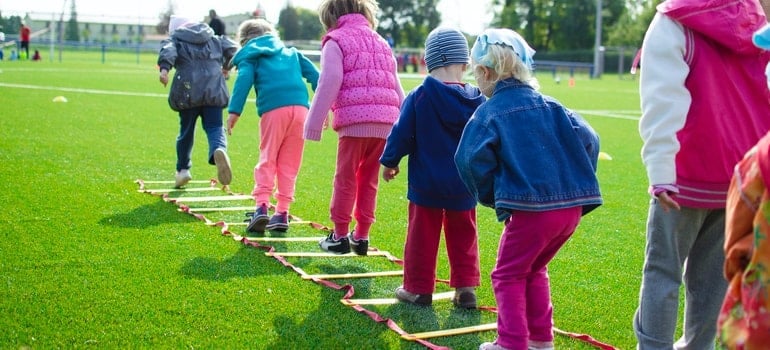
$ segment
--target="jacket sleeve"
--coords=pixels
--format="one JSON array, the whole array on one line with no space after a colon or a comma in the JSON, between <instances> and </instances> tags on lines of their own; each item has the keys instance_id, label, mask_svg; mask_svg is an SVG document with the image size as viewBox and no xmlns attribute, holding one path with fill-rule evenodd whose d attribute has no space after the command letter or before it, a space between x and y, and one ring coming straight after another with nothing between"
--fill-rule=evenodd
<instances>
[{"instance_id":1,"label":"jacket sleeve","mask_svg":"<svg viewBox=\"0 0 770 350\"><path fill-rule=\"evenodd\" d=\"M303 135L305 139L317 141L321 139L324 121L326 120L328 113L335 101L342 85L343 73L342 63L343 59L341 48L333 40L329 40L323 45L321 56L321 72L319 77L318 88L313 98L307 117Z\"/></svg>"},{"instance_id":2,"label":"jacket sleeve","mask_svg":"<svg viewBox=\"0 0 770 350\"><path fill-rule=\"evenodd\" d=\"M225 36L220 36L223 50L223 58L224 56L223 68L228 70L233 67L231 67L231 61L238 49L237 43L231 39Z\"/></svg>"},{"instance_id":3,"label":"jacket sleeve","mask_svg":"<svg viewBox=\"0 0 770 350\"><path fill-rule=\"evenodd\" d=\"M175 61L177 57L177 50L174 41L170 39L164 39L161 43L161 47L159 51L159 55L157 63L160 70L166 69L164 70L170 71L173 66L174 68Z\"/></svg>"},{"instance_id":4,"label":"jacket sleeve","mask_svg":"<svg viewBox=\"0 0 770 350\"><path fill-rule=\"evenodd\" d=\"M311 84L311 87L314 92L316 91L318 85L319 73L318 69L313 62L301 53L297 52L301 69L302 76L306 79L307 82Z\"/></svg>"},{"instance_id":5,"label":"jacket sleeve","mask_svg":"<svg viewBox=\"0 0 770 350\"><path fill-rule=\"evenodd\" d=\"M485 206L494 208L495 204L494 179L495 172L498 167L497 152L499 141L493 126L473 115L465 127L455 154L455 162L462 180L471 194L475 197L478 202Z\"/></svg>"},{"instance_id":6,"label":"jacket sleeve","mask_svg":"<svg viewBox=\"0 0 770 350\"><path fill-rule=\"evenodd\" d=\"M641 154L647 172L649 185L676 184L676 171L675 158L680 146L676 134L684 127L691 102L691 96L684 83L689 73L689 67L685 59L685 34L682 26L668 17L658 12L651 23L643 41L640 80L640 95L642 114L639 124L639 130L643 143Z\"/></svg>"},{"instance_id":7,"label":"jacket sleeve","mask_svg":"<svg viewBox=\"0 0 770 350\"><path fill-rule=\"evenodd\" d=\"M598 166L598 156L600 149L600 141L598 135L592 127L578 114L568 109L567 108L566 112L571 121L573 128L577 134L581 142L584 146L588 157L591 163L593 170L596 171Z\"/></svg>"},{"instance_id":8,"label":"jacket sleeve","mask_svg":"<svg viewBox=\"0 0 770 350\"><path fill-rule=\"evenodd\" d=\"M238 72L236 80L233 86L233 92L232 92L228 109L228 113L234 113L240 115L242 114L245 103L255 81L256 67L256 62L242 61L238 65Z\"/></svg>"},{"instance_id":9,"label":"jacket sleeve","mask_svg":"<svg viewBox=\"0 0 770 350\"><path fill-rule=\"evenodd\" d=\"M387 139L383 153L380 159L380 163L385 167L394 168L398 166L403 157L414 152L416 137L416 116L414 103L415 99L414 94L411 94L406 97L401 108L400 116L394 125Z\"/></svg>"}]
</instances>

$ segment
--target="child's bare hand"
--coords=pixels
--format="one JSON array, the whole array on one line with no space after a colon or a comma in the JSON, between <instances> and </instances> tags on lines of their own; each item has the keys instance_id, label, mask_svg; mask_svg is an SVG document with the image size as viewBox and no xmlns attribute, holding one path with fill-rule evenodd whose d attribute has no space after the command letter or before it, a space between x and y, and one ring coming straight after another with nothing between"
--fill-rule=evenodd
<instances>
[{"instance_id":1,"label":"child's bare hand","mask_svg":"<svg viewBox=\"0 0 770 350\"><path fill-rule=\"evenodd\" d=\"M164 87L167 86L168 80L168 71L166 70L161 70L160 72L159 79L161 83Z\"/></svg>"},{"instance_id":2,"label":"child's bare hand","mask_svg":"<svg viewBox=\"0 0 770 350\"><path fill-rule=\"evenodd\" d=\"M232 130L237 122L239 118L239 115L234 113L229 113L228 119L227 122L227 131L228 135L232 135Z\"/></svg>"},{"instance_id":3,"label":"child's bare hand","mask_svg":"<svg viewBox=\"0 0 770 350\"><path fill-rule=\"evenodd\" d=\"M390 168L388 167L383 167L382 174L383 179L387 182L395 178L398 174L400 172L399 167Z\"/></svg>"}]
</instances>

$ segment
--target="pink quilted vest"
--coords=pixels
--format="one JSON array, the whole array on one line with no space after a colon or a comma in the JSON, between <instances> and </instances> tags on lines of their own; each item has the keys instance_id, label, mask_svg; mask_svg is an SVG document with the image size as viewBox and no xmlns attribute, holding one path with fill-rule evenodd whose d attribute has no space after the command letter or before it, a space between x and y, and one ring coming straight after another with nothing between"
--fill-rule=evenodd
<instances>
[{"instance_id":1,"label":"pink quilted vest","mask_svg":"<svg viewBox=\"0 0 770 350\"><path fill-rule=\"evenodd\" d=\"M338 95L332 107L334 115L332 126L335 131L350 125L368 123L394 124L400 113L400 100L397 93L398 85L395 74L396 70L392 52L386 41L378 34L369 27L369 23L362 14L349 14L340 17L337 22L337 26L326 34L323 39L324 44L329 40L334 40L341 49L343 58L343 81Z\"/></svg>"}]
</instances>

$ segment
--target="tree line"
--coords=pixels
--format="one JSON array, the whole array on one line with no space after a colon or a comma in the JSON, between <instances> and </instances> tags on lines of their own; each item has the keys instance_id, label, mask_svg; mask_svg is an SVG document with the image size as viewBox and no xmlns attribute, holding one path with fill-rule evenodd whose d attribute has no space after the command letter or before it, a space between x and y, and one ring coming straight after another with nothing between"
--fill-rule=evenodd
<instances>
[{"instance_id":1,"label":"tree line","mask_svg":"<svg viewBox=\"0 0 770 350\"><path fill-rule=\"evenodd\" d=\"M597 3L602 2L602 43L606 46L640 47L643 36L655 12L655 6L663 0L493 0L492 5L494 16L491 26L510 28L520 33L536 50L545 52L590 49L594 47ZM423 46L427 34L441 23L441 13L437 10L438 0L379 0L381 11L377 31L384 36L390 34L395 40L397 46L405 48L419 48ZM295 7L290 2L280 13L277 25L283 40L319 40L324 32L316 11L308 9ZM72 1L68 20L62 33L66 41L78 41L76 1ZM6 34L17 34L22 19L16 15L4 19L0 13L0 27ZM174 13L173 3L169 2L169 8L159 15L160 21L156 27L159 34L165 33L170 16Z\"/></svg>"}]
</instances>

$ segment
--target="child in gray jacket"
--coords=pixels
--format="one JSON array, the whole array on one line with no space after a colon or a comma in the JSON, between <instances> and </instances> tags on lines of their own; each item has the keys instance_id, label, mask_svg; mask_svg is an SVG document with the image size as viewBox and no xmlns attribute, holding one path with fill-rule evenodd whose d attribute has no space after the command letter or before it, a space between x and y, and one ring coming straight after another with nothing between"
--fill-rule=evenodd
<instances>
[{"instance_id":1,"label":"child in gray jacket","mask_svg":"<svg viewBox=\"0 0 770 350\"><path fill-rule=\"evenodd\" d=\"M217 166L217 180L223 185L229 185L232 177L223 122L223 109L228 105L229 99L228 87L225 82L225 75L230 61L237 49L236 43L223 36L216 36L213 31L207 24L194 22L184 17L172 16L169 25L170 38L163 41L159 53L158 64L160 71L159 80L165 87L169 81L168 72L172 67L176 70L171 85L168 101L171 108L179 113L180 129L176 144L177 157L175 183L176 189L185 185L192 179L190 172L192 164L191 158L197 117L201 117L203 127L206 132L209 146L208 163Z\"/></svg>"}]
</instances>

